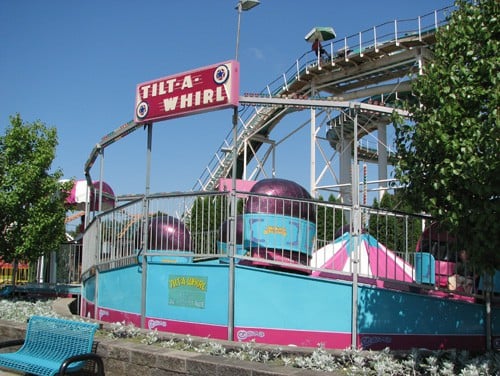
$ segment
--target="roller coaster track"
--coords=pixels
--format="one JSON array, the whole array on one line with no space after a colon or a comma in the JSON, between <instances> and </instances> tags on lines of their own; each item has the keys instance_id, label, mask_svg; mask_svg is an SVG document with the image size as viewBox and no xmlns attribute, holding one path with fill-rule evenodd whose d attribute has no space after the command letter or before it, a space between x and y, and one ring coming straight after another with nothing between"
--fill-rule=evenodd
<instances>
[{"instance_id":1,"label":"roller coaster track","mask_svg":"<svg viewBox=\"0 0 500 376\"><path fill-rule=\"evenodd\" d=\"M242 178L243 168L264 144L270 142L269 137L271 133L283 118L290 113L313 107L321 109L332 107L333 102L344 102L344 109L351 109L355 100L359 100L358 123L359 138L377 129L379 124L389 124L392 111L401 106L403 101L409 99L411 78L421 73L422 66L432 58L432 47L435 42L435 33L438 28L447 23L447 19L453 8L448 7L411 20L396 21L383 24L355 35L334 41L328 45L331 57L328 61L320 60L309 52L300 57L288 71L267 86L260 94L246 94L240 97L240 104L243 108L239 113L239 124L236 143L237 155L237 179ZM230 132L195 184L193 190L212 190L216 189L220 179L232 177L232 153L229 152L234 144L232 133ZM354 130L353 121L346 118L342 111L338 116L328 122L330 128L326 135L331 146L335 148L342 138L352 138ZM368 160L375 158L374 151L369 152L364 154ZM339 133L337 125L342 122L343 135ZM249 156L245 152L245 147L253 152ZM281 101L269 101L274 98Z\"/></svg>"},{"instance_id":2,"label":"roller coaster track","mask_svg":"<svg viewBox=\"0 0 500 376\"><path fill-rule=\"evenodd\" d=\"M238 128L236 142L230 132L193 186L192 191L210 191L216 189L221 178L230 178L232 173L232 147L236 144L237 155L236 178L242 178L245 166L253 159L258 159L257 153L263 145L271 143L270 135L284 117L291 113L310 108L336 110L338 114L328 121L329 130L326 137L332 148L336 148L341 140L351 138L356 127L361 137L377 129L379 124L389 124L392 112L400 107L403 100L410 98L411 82L412 77L421 73L422 66L432 58L432 47L435 42L435 31L445 24L454 7L447 7L413 19L388 22L350 36L332 41L323 47L330 50L330 58L326 61L320 60L310 51L304 54L281 76L270 83L259 93L241 95L239 101L241 106L238 115ZM91 182L90 171L100 153L108 146L144 125L130 121L104 136L92 150L84 168L86 179ZM360 155L368 160L376 158L377 150L360 150ZM358 126L354 127L349 111L357 110Z\"/></svg>"}]
</instances>

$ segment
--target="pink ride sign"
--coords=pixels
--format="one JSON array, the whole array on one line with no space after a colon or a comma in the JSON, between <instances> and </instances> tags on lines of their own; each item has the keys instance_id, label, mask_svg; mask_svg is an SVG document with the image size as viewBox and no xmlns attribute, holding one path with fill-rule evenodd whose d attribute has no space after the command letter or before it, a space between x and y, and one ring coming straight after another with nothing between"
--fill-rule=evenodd
<instances>
[{"instance_id":1,"label":"pink ride sign","mask_svg":"<svg viewBox=\"0 0 500 376\"><path fill-rule=\"evenodd\" d=\"M142 123L157 121L225 108L238 106L239 100L239 62L232 60L194 70L154 80L137 85L135 115L135 122Z\"/></svg>"}]
</instances>

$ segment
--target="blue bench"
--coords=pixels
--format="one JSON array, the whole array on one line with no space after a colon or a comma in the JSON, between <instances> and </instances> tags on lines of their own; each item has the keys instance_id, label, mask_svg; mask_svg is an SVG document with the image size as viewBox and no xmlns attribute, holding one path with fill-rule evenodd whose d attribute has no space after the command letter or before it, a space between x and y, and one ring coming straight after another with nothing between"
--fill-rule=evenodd
<instances>
[{"instance_id":1,"label":"blue bench","mask_svg":"<svg viewBox=\"0 0 500 376\"><path fill-rule=\"evenodd\" d=\"M50 317L32 316L28 322L25 339L9 341L0 344L0 348L18 345L22 345L16 352L0 353L0 367L14 371L41 376L62 375L82 370L87 362L92 362L98 375L104 375L104 368L102 359L96 354L92 352L95 332L98 328L98 324L74 321Z\"/></svg>"}]
</instances>

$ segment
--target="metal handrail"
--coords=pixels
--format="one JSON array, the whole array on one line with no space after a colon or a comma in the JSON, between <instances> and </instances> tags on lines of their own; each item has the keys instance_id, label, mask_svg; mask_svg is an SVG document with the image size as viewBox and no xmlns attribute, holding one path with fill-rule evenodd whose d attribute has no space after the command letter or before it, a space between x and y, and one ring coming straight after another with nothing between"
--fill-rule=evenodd
<instances>
[{"instance_id":1,"label":"metal handrail","mask_svg":"<svg viewBox=\"0 0 500 376\"><path fill-rule=\"evenodd\" d=\"M349 59L350 54L345 52L350 50L353 55L362 55L365 51L378 48L386 43L394 43L398 44L406 38L418 38L420 41L425 33L433 33L440 27L446 24L450 14L456 6L449 6L412 19L407 19L390 21L343 38L338 38L327 44L331 52L338 51L331 55L331 64L335 64L335 59L341 58ZM279 95L288 90L291 83L299 81L302 75L307 72L308 68L317 64L317 58L312 50L302 55L281 75L272 81L256 95L261 96L272 96ZM232 130L230 130L219 148L210 161L198 180L194 184L192 190L206 190L211 182L215 184L215 180L223 176L224 170L221 170L221 166L226 166L226 162L232 160L231 153L225 152L234 143ZM245 135L260 124L255 108L246 106L240 109L237 142L239 151Z\"/></svg>"}]
</instances>

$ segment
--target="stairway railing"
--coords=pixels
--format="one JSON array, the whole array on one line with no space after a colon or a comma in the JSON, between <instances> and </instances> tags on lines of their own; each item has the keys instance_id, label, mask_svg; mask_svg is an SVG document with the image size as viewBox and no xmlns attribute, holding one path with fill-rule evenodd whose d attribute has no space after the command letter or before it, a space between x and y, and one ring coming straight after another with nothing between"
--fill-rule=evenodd
<instances>
[{"instance_id":1,"label":"stairway railing","mask_svg":"<svg viewBox=\"0 0 500 376\"><path fill-rule=\"evenodd\" d=\"M432 34L440 27L446 24L451 13L456 7L451 6L437 10L416 18L391 21L343 38L333 40L325 47L331 51L331 64L335 64L335 59L349 59L351 55L360 55L371 49L378 49L386 43L401 43L406 40L421 40L427 35ZM229 130L228 134L193 186L192 191L207 191L215 189L220 178L228 177L231 171L232 149L234 143L232 130ZM296 81L300 81L309 68L317 64L316 58L313 51L308 51L298 58L288 70L271 82L257 95L262 96L279 96L288 91L289 86ZM247 106L239 110L239 122L236 142L238 154L242 152L243 144L247 135L267 121L272 111L267 110L264 115L261 108Z\"/></svg>"}]
</instances>

